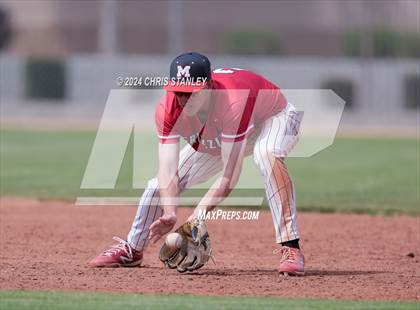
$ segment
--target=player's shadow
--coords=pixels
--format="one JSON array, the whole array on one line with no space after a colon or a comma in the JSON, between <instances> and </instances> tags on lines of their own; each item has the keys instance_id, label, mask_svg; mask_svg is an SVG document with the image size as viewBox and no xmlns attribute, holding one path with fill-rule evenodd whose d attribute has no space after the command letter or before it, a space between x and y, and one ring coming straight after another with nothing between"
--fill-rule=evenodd
<instances>
[{"instance_id":1,"label":"player's shadow","mask_svg":"<svg viewBox=\"0 0 420 310\"><path fill-rule=\"evenodd\" d=\"M262 268L258 269L236 269L224 268L219 270L215 269L204 269L189 273L184 273L187 275L203 276L204 275L227 277L233 276L256 275L276 275L277 271L273 269ZM345 276L364 275L368 275L386 273L390 273L386 271L358 270L315 270L309 269L305 271L305 277L328 276Z\"/></svg>"},{"instance_id":2,"label":"player's shadow","mask_svg":"<svg viewBox=\"0 0 420 310\"><path fill-rule=\"evenodd\" d=\"M256 269L238 269L225 268L221 269L206 269L195 271L196 272L187 273L185 274L192 275L197 275L197 276L201 275L222 276L231 276L252 275L260 275L265 274L269 275L271 274L275 274L276 271L272 269L266 269L262 268Z\"/></svg>"},{"instance_id":3,"label":"player's shadow","mask_svg":"<svg viewBox=\"0 0 420 310\"><path fill-rule=\"evenodd\" d=\"M312 270L310 269L305 271L305 276L343 276L364 275L368 275L377 274L388 273L390 272L384 271L363 270Z\"/></svg>"}]
</instances>

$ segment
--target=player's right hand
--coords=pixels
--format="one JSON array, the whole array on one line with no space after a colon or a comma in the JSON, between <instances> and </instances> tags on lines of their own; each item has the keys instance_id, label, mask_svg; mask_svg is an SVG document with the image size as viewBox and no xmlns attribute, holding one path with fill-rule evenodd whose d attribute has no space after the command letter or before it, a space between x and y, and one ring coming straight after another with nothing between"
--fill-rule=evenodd
<instances>
[{"instance_id":1,"label":"player's right hand","mask_svg":"<svg viewBox=\"0 0 420 310\"><path fill-rule=\"evenodd\" d=\"M177 218L175 214L171 214L167 215L162 216L154 222L152 223L149 229L150 230L148 239L155 243L163 236L172 230L175 224L176 224Z\"/></svg>"}]
</instances>

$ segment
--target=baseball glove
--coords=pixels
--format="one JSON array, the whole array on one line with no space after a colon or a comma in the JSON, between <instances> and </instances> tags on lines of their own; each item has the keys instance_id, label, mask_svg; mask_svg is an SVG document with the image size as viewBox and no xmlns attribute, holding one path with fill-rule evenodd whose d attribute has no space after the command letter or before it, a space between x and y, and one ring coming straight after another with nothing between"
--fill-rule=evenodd
<instances>
[{"instance_id":1,"label":"baseball glove","mask_svg":"<svg viewBox=\"0 0 420 310\"><path fill-rule=\"evenodd\" d=\"M212 249L210 240L206 225L202 220L194 219L196 220L189 221L180 226L175 232L179 233L182 238L182 244L180 248L176 249L171 249L164 243L160 249L159 258L165 265L167 267L172 269L176 268L178 272L182 273L188 271L193 271L202 267L210 259Z\"/></svg>"}]
</instances>

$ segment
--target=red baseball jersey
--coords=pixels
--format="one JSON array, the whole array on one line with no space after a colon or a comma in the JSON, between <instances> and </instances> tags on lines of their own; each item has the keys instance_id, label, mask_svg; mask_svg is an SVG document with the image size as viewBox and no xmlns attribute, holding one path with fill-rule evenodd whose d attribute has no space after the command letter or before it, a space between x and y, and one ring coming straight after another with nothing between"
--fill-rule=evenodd
<instances>
[{"instance_id":1,"label":"red baseball jersey","mask_svg":"<svg viewBox=\"0 0 420 310\"><path fill-rule=\"evenodd\" d=\"M212 74L213 82L211 92L210 106L206 120L202 120L198 115L189 116L182 112L182 108L173 92L167 92L156 108L155 118L158 135L160 143L178 143L182 136L195 150L220 156L221 141L232 142L241 141L257 129L270 117L282 111L287 106L287 101L278 87L261 76L249 71L233 68L215 69Z\"/></svg>"}]
</instances>

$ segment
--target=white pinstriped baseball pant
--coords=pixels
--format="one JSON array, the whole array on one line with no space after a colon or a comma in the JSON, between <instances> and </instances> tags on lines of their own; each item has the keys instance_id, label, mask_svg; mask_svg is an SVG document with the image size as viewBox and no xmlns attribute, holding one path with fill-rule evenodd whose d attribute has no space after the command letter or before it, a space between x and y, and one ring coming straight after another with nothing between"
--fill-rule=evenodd
<instances>
[{"instance_id":1,"label":"white pinstriped baseball pant","mask_svg":"<svg viewBox=\"0 0 420 310\"><path fill-rule=\"evenodd\" d=\"M254 160L263 177L267 199L271 212L276 235L276 242L280 243L299 238L299 234L297 222L295 193L292 182L287 170L284 159L297 142L300 120L294 107L289 103L283 111L264 122L260 133L253 147ZM180 152L180 160L178 173L180 181L179 187L181 192L192 186L206 181L222 170L222 162L221 157L195 151L190 145L186 145ZM149 181L146 188L141 197L137 211L130 231L126 239L132 248L139 251L144 249L147 245L147 239L150 225L163 214L163 210L159 205L158 184L157 177Z\"/></svg>"}]
</instances>

